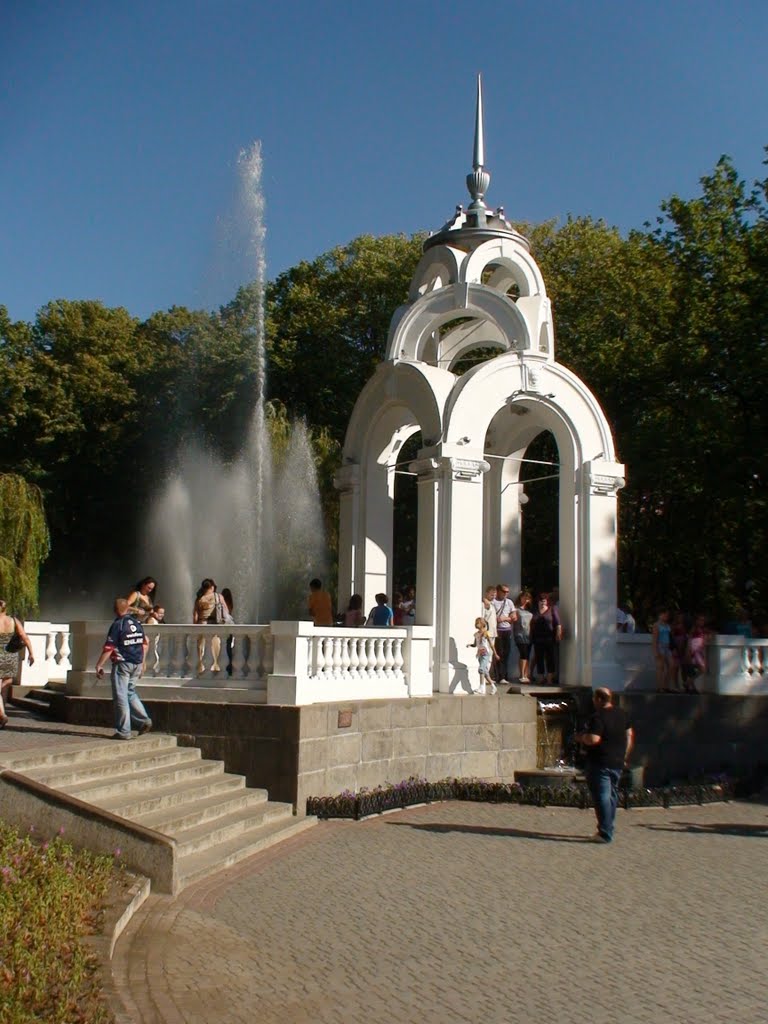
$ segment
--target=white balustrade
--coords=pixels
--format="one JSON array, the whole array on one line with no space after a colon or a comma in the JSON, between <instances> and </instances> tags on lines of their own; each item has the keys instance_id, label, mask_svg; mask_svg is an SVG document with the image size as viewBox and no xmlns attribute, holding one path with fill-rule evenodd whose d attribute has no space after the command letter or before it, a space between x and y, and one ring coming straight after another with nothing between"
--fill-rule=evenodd
<instances>
[{"instance_id":1,"label":"white balustrade","mask_svg":"<svg viewBox=\"0 0 768 1024\"><path fill-rule=\"evenodd\" d=\"M55 623L39 620L28 620L23 625L32 645L35 661L33 665L29 665L26 656L23 664L21 682L23 686L36 687L44 687L48 682L63 683L71 666L70 659L70 626L65 623Z\"/></svg>"},{"instance_id":2,"label":"white balustrade","mask_svg":"<svg viewBox=\"0 0 768 1024\"><path fill-rule=\"evenodd\" d=\"M144 627L149 641L141 686L143 695L178 697L177 690L193 689L226 691L221 699L263 702L266 698L267 679L272 669L272 647L268 625L239 625L205 626L185 624L163 624ZM72 664L67 676L67 692L75 694L92 693L109 687L108 671L103 681L95 676L95 665L101 651L110 625L110 621L72 623Z\"/></svg>"},{"instance_id":3,"label":"white balustrade","mask_svg":"<svg viewBox=\"0 0 768 1024\"><path fill-rule=\"evenodd\" d=\"M268 683L268 703L301 704L348 699L352 700L401 698L432 694L431 654L434 632L428 627L380 629L373 628L315 627L310 622L272 622L271 633L275 647L274 668Z\"/></svg>"},{"instance_id":4,"label":"white balustrade","mask_svg":"<svg viewBox=\"0 0 768 1024\"><path fill-rule=\"evenodd\" d=\"M150 641L142 686L170 690L191 688L222 689L222 699L245 699L281 704L304 704L324 701L382 699L432 694L433 632L430 627L403 627L394 629L315 627L310 622L274 622L269 625L192 626L171 624L145 627ZM90 692L97 684L94 668L111 621L63 624L29 620L25 625L35 653L35 665L23 667L22 686L37 686L66 681L68 693ZM768 694L768 639L748 639L738 636L715 635L707 646L707 673L697 681L701 691L733 695ZM655 690L655 679L651 640L648 634L618 635L616 659L622 674L614 683L615 690ZM108 691L108 679L101 684Z\"/></svg>"}]
</instances>

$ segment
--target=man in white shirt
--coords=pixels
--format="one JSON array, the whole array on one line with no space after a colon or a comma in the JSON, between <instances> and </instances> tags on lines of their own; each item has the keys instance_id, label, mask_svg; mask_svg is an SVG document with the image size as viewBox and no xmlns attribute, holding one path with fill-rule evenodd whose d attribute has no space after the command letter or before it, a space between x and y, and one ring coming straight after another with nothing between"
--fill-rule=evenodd
<instances>
[{"instance_id":1,"label":"man in white shirt","mask_svg":"<svg viewBox=\"0 0 768 1024\"><path fill-rule=\"evenodd\" d=\"M495 597L491 602L496 613L497 635L495 647L498 657L496 664L496 677L498 682L502 684L508 681L510 672L514 673L508 666L511 648L515 650L515 660L517 660L516 648L512 641L512 628L517 616L514 603L510 597L509 585L500 582L495 589Z\"/></svg>"}]
</instances>

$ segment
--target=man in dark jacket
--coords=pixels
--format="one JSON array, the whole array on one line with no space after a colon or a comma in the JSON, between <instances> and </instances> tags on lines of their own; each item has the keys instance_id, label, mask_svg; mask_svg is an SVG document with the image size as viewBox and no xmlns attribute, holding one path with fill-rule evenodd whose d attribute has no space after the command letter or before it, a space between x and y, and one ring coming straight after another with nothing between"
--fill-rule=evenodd
<instances>
[{"instance_id":1,"label":"man in dark jacket","mask_svg":"<svg viewBox=\"0 0 768 1024\"><path fill-rule=\"evenodd\" d=\"M115 602L115 619L110 628L103 648L96 665L97 678L103 677L103 666L109 659L112 664L111 679L116 731L113 738L127 741L132 738L131 729L132 719L136 724L140 736L150 731L153 724L135 690L136 684L141 676L148 642L141 624L131 613L128 602L125 598L117 598Z\"/></svg>"},{"instance_id":2,"label":"man in dark jacket","mask_svg":"<svg viewBox=\"0 0 768 1024\"><path fill-rule=\"evenodd\" d=\"M618 787L621 774L631 751L634 740L634 732L626 714L622 709L614 705L612 692L606 688L598 688L593 695L594 710L584 732L576 734L576 740L585 746L587 760L586 777L596 814L598 830L593 838L595 842L610 843L613 839L616 810L618 803Z\"/></svg>"}]
</instances>

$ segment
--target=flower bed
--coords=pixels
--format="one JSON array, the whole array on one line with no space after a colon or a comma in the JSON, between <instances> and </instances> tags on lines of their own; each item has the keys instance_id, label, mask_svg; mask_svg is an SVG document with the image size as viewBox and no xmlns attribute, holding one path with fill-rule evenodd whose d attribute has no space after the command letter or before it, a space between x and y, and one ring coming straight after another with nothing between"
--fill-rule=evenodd
<instances>
[{"instance_id":1,"label":"flower bed","mask_svg":"<svg viewBox=\"0 0 768 1024\"><path fill-rule=\"evenodd\" d=\"M31 1024L42 1020L57 1024L107 1024L115 1019L101 996L97 958L84 941L84 936L97 931L101 905L116 876L114 859L74 850L60 835L51 840L38 841L33 830L26 836L0 822L0 1021L9 1024Z\"/></svg>"},{"instance_id":2,"label":"flower bed","mask_svg":"<svg viewBox=\"0 0 768 1024\"><path fill-rule=\"evenodd\" d=\"M585 783L579 781L554 788L547 786L521 786L516 783L491 782L478 779L446 779L434 783L415 776L401 782L353 792L345 791L337 796L311 797L307 800L306 813L322 819L337 818L361 819L370 815L414 805L447 800L464 800L540 806L588 808L593 804ZM732 779L720 778L653 788L633 788L629 784L620 789L620 805L626 809L641 807L695 805L731 800L736 793L736 783Z\"/></svg>"}]
</instances>

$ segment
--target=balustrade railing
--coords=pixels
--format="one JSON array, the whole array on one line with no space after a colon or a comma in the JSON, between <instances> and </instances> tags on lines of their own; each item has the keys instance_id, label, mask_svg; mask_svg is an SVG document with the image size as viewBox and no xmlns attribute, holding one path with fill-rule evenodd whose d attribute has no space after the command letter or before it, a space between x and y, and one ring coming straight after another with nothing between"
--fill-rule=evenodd
<instances>
[{"instance_id":1,"label":"balustrade railing","mask_svg":"<svg viewBox=\"0 0 768 1024\"><path fill-rule=\"evenodd\" d=\"M70 625L63 623L55 623L38 620L28 620L25 624L25 630L30 639L36 661L30 666L26 660L22 669L22 685L27 686L45 686L48 682L59 683L65 682L71 665L70 656Z\"/></svg>"},{"instance_id":2,"label":"balustrade railing","mask_svg":"<svg viewBox=\"0 0 768 1024\"><path fill-rule=\"evenodd\" d=\"M144 627L149 641L144 673L146 679L173 679L229 680L233 686L242 681L254 682L261 679L266 686L266 679L272 669L273 655L272 637L268 626L238 625L218 626L162 625L148 626Z\"/></svg>"},{"instance_id":3,"label":"balustrade railing","mask_svg":"<svg viewBox=\"0 0 768 1024\"><path fill-rule=\"evenodd\" d=\"M748 640L743 648L742 669L745 673L753 677L762 676L768 671L768 641L759 642Z\"/></svg>"},{"instance_id":4,"label":"balustrade railing","mask_svg":"<svg viewBox=\"0 0 768 1024\"><path fill-rule=\"evenodd\" d=\"M310 678L330 680L349 679L357 681L388 679L402 681L404 677L404 647L406 636L393 636L379 631L375 636L353 633L312 636L309 641L307 673Z\"/></svg>"},{"instance_id":5,"label":"balustrade railing","mask_svg":"<svg viewBox=\"0 0 768 1024\"><path fill-rule=\"evenodd\" d=\"M328 627L322 629L304 621L273 622L269 625L194 626L186 624L145 627L149 637L144 686L196 687L252 691L249 699L277 704L302 704L338 700L393 699L432 693L434 633L429 626L388 629ZM96 685L94 668L110 623L102 621L66 624L26 623L35 651L35 666L25 665L21 685L39 685L67 678L67 691L79 694ZM738 636L714 635L707 647L707 672L696 683L701 691L733 695L768 694L768 639L748 639ZM615 689L656 689L650 635L617 635L617 659L621 676L614 681Z\"/></svg>"}]
</instances>

